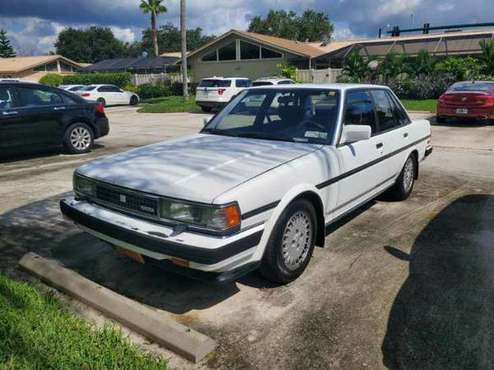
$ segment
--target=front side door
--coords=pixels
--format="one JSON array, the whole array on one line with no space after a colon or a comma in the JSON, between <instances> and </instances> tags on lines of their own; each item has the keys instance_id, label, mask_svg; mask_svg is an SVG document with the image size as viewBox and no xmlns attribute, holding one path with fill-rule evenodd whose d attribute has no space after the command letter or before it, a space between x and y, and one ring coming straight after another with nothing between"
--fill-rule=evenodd
<instances>
[{"instance_id":1,"label":"front side door","mask_svg":"<svg viewBox=\"0 0 494 370\"><path fill-rule=\"evenodd\" d=\"M331 212L334 218L354 207L374 192L378 191L385 181L387 175L381 160L383 153L383 146L382 139L378 136L379 128L376 118L373 100L368 90L349 90L345 95L343 125L367 125L371 127L372 137L368 140L364 140L348 144L340 143L336 149L339 162L340 174L337 179L337 186L338 192L336 206Z\"/></svg>"},{"instance_id":2,"label":"front side door","mask_svg":"<svg viewBox=\"0 0 494 370\"><path fill-rule=\"evenodd\" d=\"M15 94L15 90L12 86L4 85L0 85L0 157L3 157L23 145L28 145L33 138L31 137L24 137L22 134L23 118L18 109L18 102Z\"/></svg>"}]
</instances>

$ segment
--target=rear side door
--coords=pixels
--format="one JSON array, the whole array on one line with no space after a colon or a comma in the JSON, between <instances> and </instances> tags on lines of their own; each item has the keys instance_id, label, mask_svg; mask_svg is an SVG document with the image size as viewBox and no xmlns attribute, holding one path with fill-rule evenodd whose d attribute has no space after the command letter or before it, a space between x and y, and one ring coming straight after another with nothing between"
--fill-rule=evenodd
<instances>
[{"instance_id":1,"label":"rear side door","mask_svg":"<svg viewBox=\"0 0 494 370\"><path fill-rule=\"evenodd\" d=\"M371 91L375 106L379 128L378 136L383 145L384 169L387 178L398 176L406 160L407 155L407 151L403 149L410 143L412 138L409 131L409 120L406 114L401 111L389 91L382 89L376 89Z\"/></svg>"},{"instance_id":2,"label":"rear side door","mask_svg":"<svg viewBox=\"0 0 494 370\"><path fill-rule=\"evenodd\" d=\"M60 144L63 132L63 117L67 107L62 95L55 90L47 87L35 86L16 86L16 92L19 102L19 106L17 110L21 119L18 129L18 133L23 137L28 138L29 145L37 147L48 147Z\"/></svg>"},{"instance_id":3,"label":"rear side door","mask_svg":"<svg viewBox=\"0 0 494 370\"><path fill-rule=\"evenodd\" d=\"M334 218L351 209L380 189L386 183L386 172L382 163L383 147L382 139L378 136L379 130L372 98L369 90L350 90L346 92L344 110L343 125L367 125L371 127L372 136L370 139L348 144L340 143L337 147L337 151L340 173L335 180L338 185L338 193L336 207L332 212Z\"/></svg>"}]
</instances>

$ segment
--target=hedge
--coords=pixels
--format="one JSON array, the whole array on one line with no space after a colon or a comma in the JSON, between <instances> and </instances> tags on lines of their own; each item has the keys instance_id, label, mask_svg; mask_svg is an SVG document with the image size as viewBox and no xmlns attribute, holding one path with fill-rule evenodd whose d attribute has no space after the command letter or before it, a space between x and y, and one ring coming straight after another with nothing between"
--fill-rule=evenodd
<instances>
[{"instance_id":1,"label":"hedge","mask_svg":"<svg viewBox=\"0 0 494 370\"><path fill-rule=\"evenodd\" d=\"M64 79L62 75L54 73L49 73L43 77L38 81L42 84L49 86L56 87L62 84L63 80Z\"/></svg>"},{"instance_id":2,"label":"hedge","mask_svg":"<svg viewBox=\"0 0 494 370\"><path fill-rule=\"evenodd\" d=\"M162 85L144 84L137 87L137 92L141 99L146 99L160 97L164 97L172 95L169 87Z\"/></svg>"},{"instance_id":3,"label":"hedge","mask_svg":"<svg viewBox=\"0 0 494 370\"><path fill-rule=\"evenodd\" d=\"M84 85L99 84L110 84L115 85L122 88L131 83L131 74L126 72L122 72L118 73L84 73L67 76L63 76L63 84L80 84Z\"/></svg>"}]
</instances>

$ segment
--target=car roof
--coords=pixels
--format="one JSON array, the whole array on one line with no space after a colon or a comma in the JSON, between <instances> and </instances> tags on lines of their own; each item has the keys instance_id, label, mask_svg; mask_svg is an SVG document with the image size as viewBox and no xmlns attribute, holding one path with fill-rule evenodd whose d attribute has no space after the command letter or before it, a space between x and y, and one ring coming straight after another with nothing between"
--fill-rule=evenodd
<instances>
[{"instance_id":1,"label":"car roof","mask_svg":"<svg viewBox=\"0 0 494 370\"><path fill-rule=\"evenodd\" d=\"M338 90L343 91L351 89L365 89L380 88L389 89L389 87L383 85L361 84L334 83L322 84L311 84L306 83L306 84L279 85L252 87L248 89L271 89L275 90L298 89L303 89L326 90Z\"/></svg>"}]
</instances>

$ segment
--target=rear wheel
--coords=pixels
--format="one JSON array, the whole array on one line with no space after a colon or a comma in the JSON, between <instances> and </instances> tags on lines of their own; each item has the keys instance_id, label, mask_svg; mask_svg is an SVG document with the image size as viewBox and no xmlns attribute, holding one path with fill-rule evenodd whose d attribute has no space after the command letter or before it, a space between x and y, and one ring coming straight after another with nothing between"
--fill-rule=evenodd
<instances>
[{"instance_id":1,"label":"rear wheel","mask_svg":"<svg viewBox=\"0 0 494 370\"><path fill-rule=\"evenodd\" d=\"M437 116L436 118L436 122L439 123L446 123L446 119L445 117Z\"/></svg>"},{"instance_id":2,"label":"rear wheel","mask_svg":"<svg viewBox=\"0 0 494 370\"><path fill-rule=\"evenodd\" d=\"M212 107L206 106L201 106L201 110L206 113L210 113L212 111Z\"/></svg>"},{"instance_id":3,"label":"rear wheel","mask_svg":"<svg viewBox=\"0 0 494 370\"><path fill-rule=\"evenodd\" d=\"M95 101L97 101L97 103L99 103L104 107L106 106L106 102L104 98L99 98Z\"/></svg>"},{"instance_id":4,"label":"rear wheel","mask_svg":"<svg viewBox=\"0 0 494 370\"><path fill-rule=\"evenodd\" d=\"M393 188L390 189L390 194L393 199L400 201L406 200L410 195L413 189L416 176L418 170L417 166L417 162L415 157L412 153L408 158Z\"/></svg>"},{"instance_id":5,"label":"rear wheel","mask_svg":"<svg viewBox=\"0 0 494 370\"><path fill-rule=\"evenodd\" d=\"M70 126L66 131L64 137L64 146L69 153L76 154L80 154L85 153L90 151L93 146L94 142L94 135L92 130L89 126L84 123L77 123Z\"/></svg>"},{"instance_id":6,"label":"rear wheel","mask_svg":"<svg viewBox=\"0 0 494 370\"><path fill-rule=\"evenodd\" d=\"M312 204L308 201L304 199L299 199L288 206L283 212L276 224L267 245L260 269L262 275L267 279L274 282L284 284L291 282L300 276L306 268L310 260L314 249L317 232L316 213Z\"/></svg>"}]
</instances>

